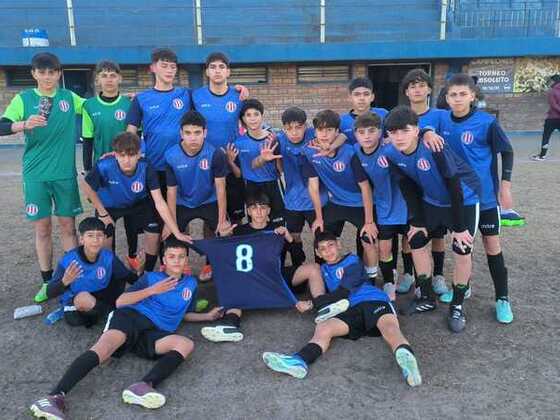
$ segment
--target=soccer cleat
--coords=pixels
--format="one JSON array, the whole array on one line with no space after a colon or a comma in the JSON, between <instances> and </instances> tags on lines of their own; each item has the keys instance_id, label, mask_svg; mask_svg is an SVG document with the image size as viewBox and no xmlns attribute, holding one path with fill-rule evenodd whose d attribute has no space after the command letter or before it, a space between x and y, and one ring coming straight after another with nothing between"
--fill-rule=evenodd
<instances>
[{"instance_id":1,"label":"soccer cleat","mask_svg":"<svg viewBox=\"0 0 560 420\"><path fill-rule=\"evenodd\" d=\"M314 320L316 324L323 322L341 313L346 311L349 307L350 303L348 299L342 299L338 301L319 309L316 316Z\"/></svg>"},{"instance_id":2,"label":"soccer cleat","mask_svg":"<svg viewBox=\"0 0 560 420\"><path fill-rule=\"evenodd\" d=\"M535 155L530 156L530 159L534 161L545 161L546 159L546 155L535 154Z\"/></svg>"},{"instance_id":3,"label":"soccer cleat","mask_svg":"<svg viewBox=\"0 0 560 420\"><path fill-rule=\"evenodd\" d=\"M396 287L394 283L385 283L383 286L383 291L388 295L391 302L395 302L396 298Z\"/></svg>"},{"instance_id":4,"label":"soccer cleat","mask_svg":"<svg viewBox=\"0 0 560 420\"><path fill-rule=\"evenodd\" d=\"M145 408L152 409L160 408L165 404L166 400L165 396L157 391L146 382L139 382L131 385L122 392L122 398L125 403L139 405Z\"/></svg>"},{"instance_id":5,"label":"soccer cleat","mask_svg":"<svg viewBox=\"0 0 560 420\"><path fill-rule=\"evenodd\" d=\"M41 418L49 420L63 420L66 418L64 414L65 406L64 397L61 393L56 395L50 395L45 398L37 400L29 407L35 418Z\"/></svg>"},{"instance_id":6,"label":"soccer cleat","mask_svg":"<svg viewBox=\"0 0 560 420\"><path fill-rule=\"evenodd\" d=\"M206 327L202 327L201 332L202 336L208 340L214 342L238 342L244 339L243 333L240 330L240 329L234 326L226 325L216 325L218 326Z\"/></svg>"},{"instance_id":7,"label":"soccer cleat","mask_svg":"<svg viewBox=\"0 0 560 420\"><path fill-rule=\"evenodd\" d=\"M397 287L396 293L401 294L405 294L409 292L411 288L414 283L414 276L408 273L405 273L402 277Z\"/></svg>"},{"instance_id":8,"label":"soccer cleat","mask_svg":"<svg viewBox=\"0 0 560 420\"><path fill-rule=\"evenodd\" d=\"M308 372L308 366L302 358L296 355L289 355L273 352L264 352L262 356L264 363L275 372L284 373L299 379L305 378Z\"/></svg>"},{"instance_id":9,"label":"soccer cleat","mask_svg":"<svg viewBox=\"0 0 560 420\"><path fill-rule=\"evenodd\" d=\"M516 210L508 210L500 213L500 225L509 227L516 226L525 226L525 218L515 211Z\"/></svg>"},{"instance_id":10,"label":"soccer cleat","mask_svg":"<svg viewBox=\"0 0 560 420\"><path fill-rule=\"evenodd\" d=\"M401 369L403 375L408 385L412 387L421 385L422 381L416 358L408 349L400 347L395 352L395 356L397 363Z\"/></svg>"},{"instance_id":11,"label":"soccer cleat","mask_svg":"<svg viewBox=\"0 0 560 420\"><path fill-rule=\"evenodd\" d=\"M449 291L439 296L439 301L443 303L448 304L453 300L453 291L451 288ZM465 299L469 299L471 296L472 291L472 287L470 285L465 293Z\"/></svg>"},{"instance_id":12,"label":"soccer cleat","mask_svg":"<svg viewBox=\"0 0 560 420\"><path fill-rule=\"evenodd\" d=\"M432 282L432 288L434 292L438 295L441 295L446 293L450 291L449 290L446 284L446 281L444 276L440 275L437 275L433 277Z\"/></svg>"},{"instance_id":13,"label":"soccer cleat","mask_svg":"<svg viewBox=\"0 0 560 420\"><path fill-rule=\"evenodd\" d=\"M449 309L448 321L448 325L449 329L453 332L458 333L462 332L465 328L466 324L466 318L461 305L451 305Z\"/></svg>"},{"instance_id":14,"label":"soccer cleat","mask_svg":"<svg viewBox=\"0 0 560 420\"><path fill-rule=\"evenodd\" d=\"M136 272L137 272L140 270L141 266L141 262L136 255L133 257L127 256L127 261L130 268L132 270Z\"/></svg>"},{"instance_id":15,"label":"soccer cleat","mask_svg":"<svg viewBox=\"0 0 560 420\"><path fill-rule=\"evenodd\" d=\"M505 299L497 299L496 304L496 315L497 321L504 324L510 324L513 320L513 315L510 302Z\"/></svg>"},{"instance_id":16,"label":"soccer cleat","mask_svg":"<svg viewBox=\"0 0 560 420\"><path fill-rule=\"evenodd\" d=\"M47 283L43 283L41 287L37 293L34 298L34 301L37 303L42 303L48 300L47 293Z\"/></svg>"},{"instance_id":17,"label":"soccer cleat","mask_svg":"<svg viewBox=\"0 0 560 420\"><path fill-rule=\"evenodd\" d=\"M436 301L432 299L425 297L417 297L410 301L408 306L403 312L407 315L412 315L432 311L436 309L437 305Z\"/></svg>"},{"instance_id":18,"label":"soccer cleat","mask_svg":"<svg viewBox=\"0 0 560 420\"><path fill-rule=\"evenodd\" d=\"M199 281L204 282L211 280L212 276L212 269L211 265L207 264L202 267L198 277Z\"/></svg>"}]
</instances>

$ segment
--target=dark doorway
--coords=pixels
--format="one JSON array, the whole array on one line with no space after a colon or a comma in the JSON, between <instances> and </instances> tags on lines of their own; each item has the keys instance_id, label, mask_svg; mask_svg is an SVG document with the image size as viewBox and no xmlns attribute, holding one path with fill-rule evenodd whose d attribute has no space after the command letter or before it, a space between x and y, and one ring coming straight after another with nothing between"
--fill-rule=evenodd
<instances>
[{"instance_id":1,"label":"dark doorway","mask_svg":"<svg viewBox=\"0 0 560 420\"><path fill-rule=\"evenodd\" d=\"M90 69L63 69L63 87L72 91L81 97L85 97L92 96L93 92L91 73L92 73Z\"/></svg>"},{"instance_id":2,"label":"dark doorway","mask_svg":"<svg viewBox=\"0 0 560 420\"><path fill-rule=\"evenodd\" d=\"M406 96L401 93L399 87L401 81L408 71L417 68L421 68L430 74L431 69L431 65L426 63L419 63L417 64L402 64L370 65L368 68L368 75L373 83L375 95L374 105L377 107L382 107L390 110L396 106L402 104L409 104Z\"/></svg>"}]
</instances>

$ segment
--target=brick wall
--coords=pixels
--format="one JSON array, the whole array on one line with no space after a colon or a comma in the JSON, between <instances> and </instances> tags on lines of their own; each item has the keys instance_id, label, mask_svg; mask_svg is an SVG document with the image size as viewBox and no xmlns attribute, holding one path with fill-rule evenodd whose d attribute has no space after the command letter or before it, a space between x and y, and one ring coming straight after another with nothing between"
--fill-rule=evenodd
<instances>
[{"instance_id":1,"label":"brick wall","mask_svg":"<svg viewBox=\"0 0 560 420\"><path fill-rule=\"evenodd\" d=\"M488 95L485 97L488 108L499 109L499 120L501 125L505 130L512 131L538 131L542 130L545 116L548 109L546 94L540 92L539 94L501 95Z\"/></svg>"}]
</instances>

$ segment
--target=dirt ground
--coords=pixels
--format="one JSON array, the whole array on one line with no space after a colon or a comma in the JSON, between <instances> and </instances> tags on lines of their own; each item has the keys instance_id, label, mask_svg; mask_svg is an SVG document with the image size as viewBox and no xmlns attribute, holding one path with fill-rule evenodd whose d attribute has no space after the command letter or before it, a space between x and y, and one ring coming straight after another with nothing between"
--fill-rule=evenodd
<instances>
[{"instance_id":1,"label":"dirt ground","mask_svg":"<svg viewBox=\"0 0 560 420\"><path fill-rule=\"evenodd\" d=\"M122 404L120 393L128 385L139 380L150 367L151 362L127 356L93 372L69 394L67 401L70 419L182 419L225 418L230 419L401 418L420 419L499 418L560 418L560 397L559 316L553 300L559 293L557 275L560 259L558 236L560 232L559 207L560 152L553 150L550 160L541 163L531 162L527 156L536 149L537 137L515 137L513 141L517 154L514 176L515 207L528 218L526 228L503 228L502 244L510 275L510 293L516 320L511 325L503 326L494 321L493 290L481 242L477 240L473 277L473 296L466 304L468 323L465 332L459 335L448 332L445 321L447 306L441 305L434 313L401 319L401 327L417 353L424 384L415 390L407 387L388 349L380 339L365 338L358 341L336 340L330 351L314 364L304 381L272 373L261 361L262 351L292 352L299 349L313 333L312 315L301 315L294 311L255 311L244 315L242 327L246 338L241 343L216 345L205 341L199 333L202 324L183 325L179 330L195 341L195 354L160 387L169 402L155 413ZM24 220L20 168L21 148L0 148L0 268L0 370L3 376L1 419L30 418L28 405L49 391L72 360L96 341L102 327L72 329L61 322L52 326L43 325L41 317L13 321L13 308L30 304L40 283L33 244L32 226ZM446 260L446 277L451 278L452 264L450 251ZM345 245L350 249L353 243L352 231L346 230ZM212 298L212 287L202 286L203 294ZM44 305L45 314L55 307L55 301ZM60 243L56 240L56 255L61 256ZM200 268L201 260L197 257L194 268ZM124 255L122 239L118 251Z\"/></svg>"}]
</instances>

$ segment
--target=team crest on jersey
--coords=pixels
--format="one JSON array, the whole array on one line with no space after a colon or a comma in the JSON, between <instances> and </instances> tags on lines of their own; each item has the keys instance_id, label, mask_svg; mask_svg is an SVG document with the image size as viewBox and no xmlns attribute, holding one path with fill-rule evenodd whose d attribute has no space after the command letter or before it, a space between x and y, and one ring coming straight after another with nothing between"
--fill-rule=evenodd
<instances>
[{"instance_id":1,"label":"team crest on jersey","mask_svg":"<svg viewBox=\"0 0 560 420\"><path fill-rule=\"evenodd\" d=\"M337 172L342 172L345 170L346 166L344 162L340 161L335 161L333 164L333 169Z\"/></svg>"},{"instance_id":2,"label":"team crest on jersey","mask_svg":"<svg viewBox=\"0 0 560 420\"><path fill-rule=\"evenodd\" d=\"M118 121L121 121L125 119L126 117L126 113L125 111L121 109L117 109L114 114L114 118Z\"/></svg>"},{"instance_id":3,"label":"team crest on jersey","mask_svg":"<svg viewBox=\"0 0 560 420\"><path fill-rule=\"evenodd\" d=\"M389 165L388 161L386 157L387 156L382 155L378 157L377 162L378 166L382 168L387 168Z\"/></svg>"},{"instance_id":4,"label":"team crest on jersey","mask_svg":"<svg viewBox=\"0 0 560 420\"><path fill-rule=\"evenodd\" d=\"M199 163L199 168L203 170L208 170L209 168L209 163L208 159L204 158L205 159L201 159Z\"/></svg>"},{"instance_id":5,"label":"team crest on jersey","mask_svg":"<svg viewBox=\"0 0 560 420\"><path fill-rule=\"evenodd\" d=\"M335 274L336 276L339 280L343 278L344 274L344 268L342 267L338 267L340 268L336 269Z\"/></svg>"},{"instance_id":6,"label":"team crest on jersey","mask_svg":"<svg viewBox=\"0 0 560 420\"><path fill-rule=\"evenodd\" d=\"M64 112L68 112L70 108L70 103L65 100L60 100L58 104L61 111Z\"/></svg>"},{"instance_id":7,"label":"team crest on jersey","mask_svg":"<svg viewBox=\"0 0 560 420\"><path fill-rule=\"evenodd\" d=\"M182 292L182 298L186 301L187 301L192 298L192 293L190 289L188 288L184 288Z\"/></svg>"},{"instance_id":8,"label":"team crest on jersey","mask_svg":"<svg viewBox=\"0 0 560 420\"><path fill-rule=\"evenodd\" d=\"M106 272L105 268L101 267L98 267L96 271L96 275L99 280L103 279L105 277L106 273Z\"/></svg>"},{"instance_id":9,"label":"team crest on jersey","mask_svg":"<svg viewBox=\"0 0 560 420\"><path fill-rule=\"evenodd\" d=\"M131 189L134 193L138 193L142 191L144 188L144 187L143 183L139 181L136 181L131 184Z\"/></svg>"},{"instance_id":10,"label":"team crest on jersey","mask_svg":"<svg viewBox=\"0 0 560 420\"><path fill-rule=\"evenodd\" d=\"M25 210L27 215L32 216L36 216L34 215L38 214L39 209L37 205L32 203L28 204L27 203Z\"/></svg>"},{"instance_id":11,"label":"team crest on jersey","mask_svg":"<svg viewBox=\"0 0 560 420\"><path fill-rule=\"evenodd\" d=\"M467 145L471 144L473 142L474 138L474 136L472 132L470 131L466 131L462 133L461 138L462 142Z\"/></svg>"},{"instance_id":12,"label":"team crest on jersey","mask_svg":"<svg viewBox=\"0 0 560 420\"><path fill-rule=\"evenodd\" d=\"M429 161L423 158L422 158L417 161L417 165L418 169L423 170L421 171L426 171L430 170L431 166Z\"/></svg>"},{"instance_id":13,"label":"team crest on jersey","mask_svg":"<svg viewBox=\"0 0 560 420\"><path fill-rule=\"evenodd\" d=\"M183 109L184 105L183 101L181 99L177 98L173 100L173 107L178 110Z\"/></svg>"},{"instance_id":14,"label":"team crest on jersey","mask_svg":"<svg viewBox=\"0 0 560 420\"><path fill-rule=\"evenodd\" d=\"M232 101L228 101L225 106L226 110L231 113L235 112L237 108L237 104L236 103Z\"/></svg>"}]
</instances>

